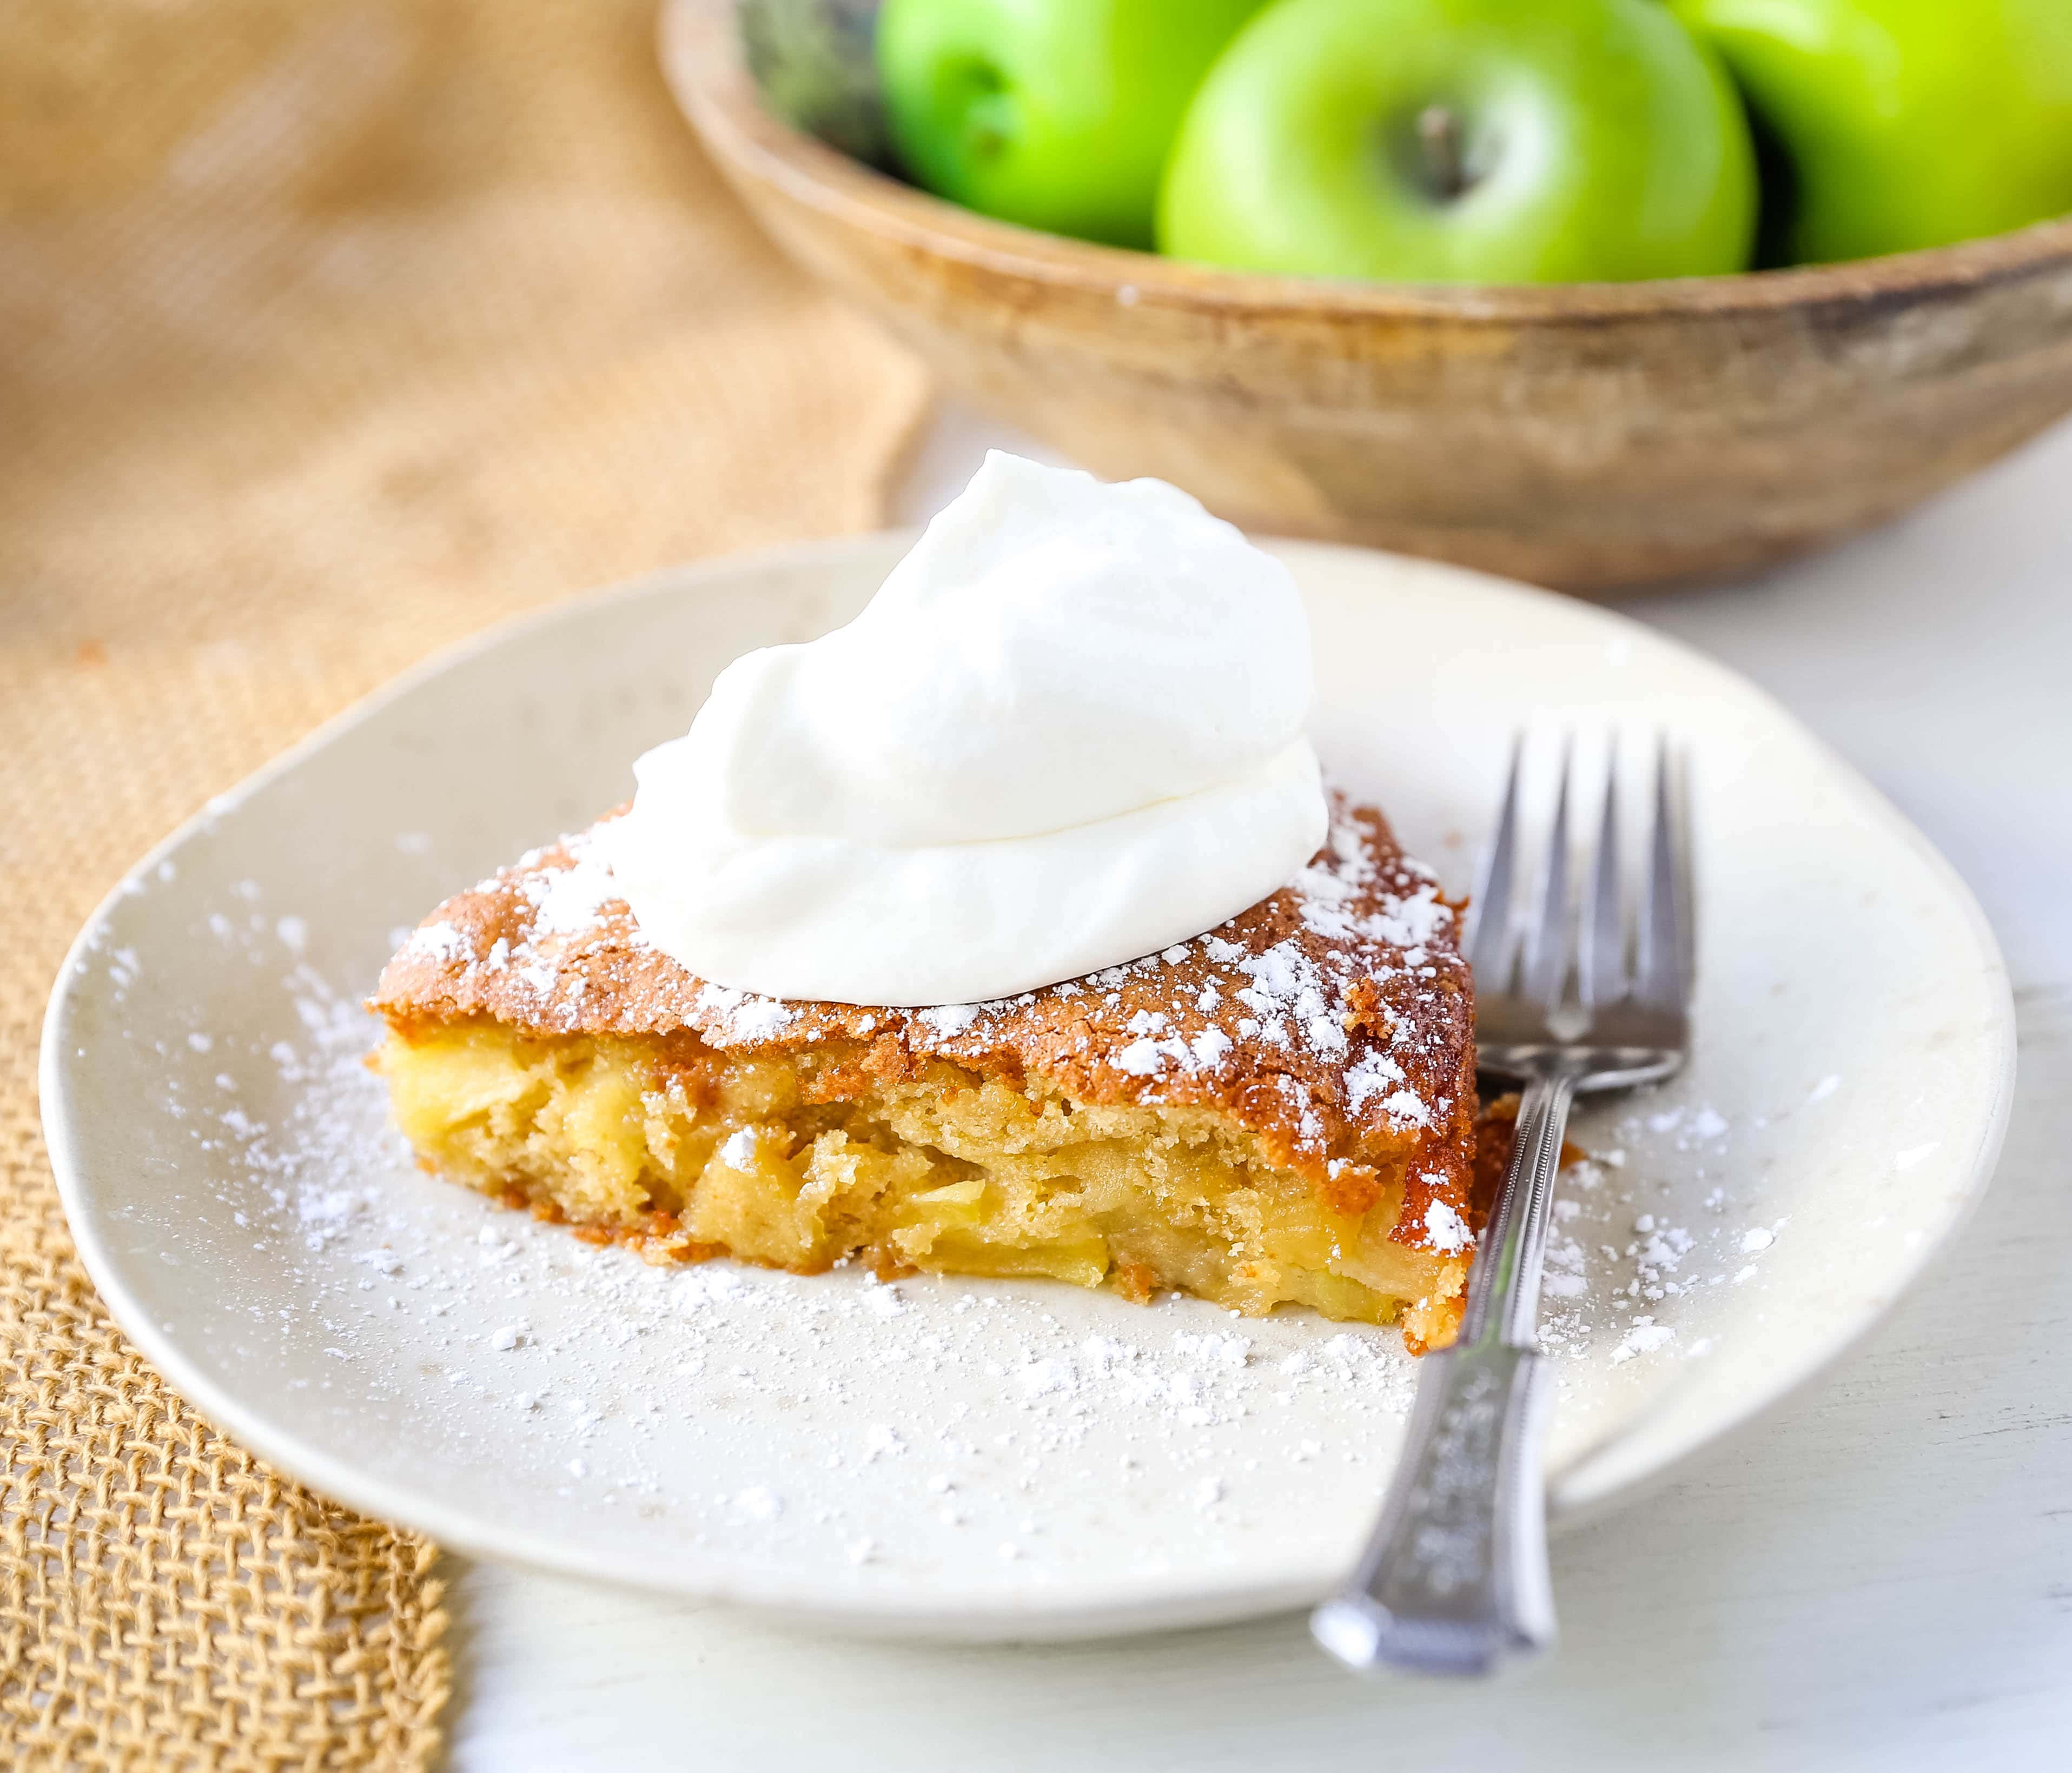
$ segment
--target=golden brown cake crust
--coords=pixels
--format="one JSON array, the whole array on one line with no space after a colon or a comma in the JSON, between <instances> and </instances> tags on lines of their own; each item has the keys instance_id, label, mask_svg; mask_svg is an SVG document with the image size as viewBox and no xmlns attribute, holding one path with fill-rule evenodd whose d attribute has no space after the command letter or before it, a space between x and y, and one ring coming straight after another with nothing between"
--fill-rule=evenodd
<instances>
[{"instance_id":1,"label":"golden brown cake crust","mask_svg":"<svg viewBox=\"0 0 2072 1773\"><path fill-rule=\"evenodd\" d=\"M1273 1160L1305 1176L1338 1210L1359 1213L1379 1196L1378 1172L1407 1177L1396 1241L1454 1250L1474 1215L1474 1062L1472 984L1457 942L1457 911L1423 868L1404 856L1379 812L1338 805L1328 844L1294 882L1207 935L1079 979L985 1003L912 1010L770 999L705 983L648 943L583 834L542 850L436 909L390 962L370 1003L399 1028L487 1017L532 1035L693 1036L730 1052L849 1048L863 1082L898 1079L939 1058L987 1076L1041 1075L1086 1102L1194 1105L1223 1110L1250 1130Z\"/></svg>"}]
</instances>

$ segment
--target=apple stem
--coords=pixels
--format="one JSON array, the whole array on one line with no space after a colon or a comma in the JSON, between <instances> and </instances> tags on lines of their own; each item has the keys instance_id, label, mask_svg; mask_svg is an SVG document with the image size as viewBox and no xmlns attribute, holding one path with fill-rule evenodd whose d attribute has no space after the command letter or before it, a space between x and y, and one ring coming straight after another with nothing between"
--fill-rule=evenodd
<instances>
[{"instance_id":1,"label":"apple stem","mask_svg":"<svg viewBox=\"0 0 2072 1773\"><path fill-rule=\"evenodd\" d=\"M1467 187L1458 118L1451 108L1441 103L1426 107L1417 117L1417 132L1432 191L1444 201L1459 196Z\"/></svg>"}]
</instances>

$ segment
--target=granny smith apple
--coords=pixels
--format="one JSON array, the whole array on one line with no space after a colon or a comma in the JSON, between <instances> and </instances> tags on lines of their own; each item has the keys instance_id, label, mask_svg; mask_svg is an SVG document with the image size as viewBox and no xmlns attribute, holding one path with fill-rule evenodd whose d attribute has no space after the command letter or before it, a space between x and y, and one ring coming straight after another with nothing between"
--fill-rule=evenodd
<instances>
[{"instance_id":1,"label":"granny smith apple","mask_svg":"<svg viewBox=\"0 0 2072 1773\"><path fill-rule=\"evenodd\" d=\"M969 207L1029 226L1122 245L1149 247L1160 175L1182 114L1200 80L1231 36L1262 0L886 0L878 21L876 53L894 139L908 172L925 187Z\"/></svg>"},{"instance_id":2,"label":"granny smith apple","mask_svg":"<svg viewBox=\"0 0 2072 1773\"><path fill-rule=\"evenodd\" d=\"M1206 79L1185 117L1163 183L1157 233L1161 251L1192 261L1275 273L1425 281L1543 282L1679 277L1742 269L1751 250L1757 197L1753 149L1744 112L1720 64L1655 0L1279 0L1240 32Z\"/></svg>"},{"instance_id":3,"label":"granny smith apple","mask_svg":"<svg viewBox=\"0 0 2072 1773\"><path fill-rule=\"evenodd\" d=\"M1801 261L1846 260L1940 244L2008 230L2072 211L2072 0L1671 0L1675 13L1723 55L1787 174L1767 193L1765 257Z\"/></svg>"}]
</instances>

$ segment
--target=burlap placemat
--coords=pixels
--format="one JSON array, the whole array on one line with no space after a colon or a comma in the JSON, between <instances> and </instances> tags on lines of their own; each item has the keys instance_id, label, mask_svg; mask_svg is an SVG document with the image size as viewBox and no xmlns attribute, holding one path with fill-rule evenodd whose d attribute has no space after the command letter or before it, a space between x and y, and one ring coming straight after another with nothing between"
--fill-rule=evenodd
<instances>
[{"instance_id":1,"label":"burlap placemat","mask_svg":"<svg viewBox=\"0 0 2072 1773\"><path fill-rule=\"evenodd\" d=\"M328 1505L272 1473L194 1415L113 1330L72 1254L39 1139L32 1073L43 1000L68 938L130 860L197 804L427 649L553 595L687 556L874 523L885 478L922 409L915 367L790 275L726 198L660 92L644 0L18 0L0 11L0 1760L18 1768L424 1767L435 1759L448 1668L431 1546Z\"/></svg>"}]
</instances>

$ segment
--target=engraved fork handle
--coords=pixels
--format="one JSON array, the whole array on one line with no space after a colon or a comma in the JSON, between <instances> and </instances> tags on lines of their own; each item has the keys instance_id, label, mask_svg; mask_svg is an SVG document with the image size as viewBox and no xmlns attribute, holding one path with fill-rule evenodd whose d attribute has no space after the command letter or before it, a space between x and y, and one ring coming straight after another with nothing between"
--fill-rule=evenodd
<instances>
[{"instance_id":1,"label":"engraved fork handle","mask_svg":"<svg viewBox=\"0 0 2072 1773\"><path fill-rule=\"evenodd\" d=\"M1529 1081L1520 1102L1511 1165L1472 1274L1462 1329L1453 1348L1426 1356L1406 1446L1373 1537L1349 1585L1312 1615L1312 1629L1320 1644L1350 1667L1369 1671L1386 1664L1427 1673L1486 1674L1503 1659L1551 1647L1556 1629L1546 1557L1540 1446L1548 1392L1534 1335L1551 1200L1577 1075L1550 1053L1545 1069Z\"/></svg>"}]
</instances>

